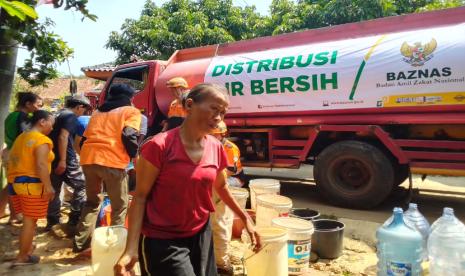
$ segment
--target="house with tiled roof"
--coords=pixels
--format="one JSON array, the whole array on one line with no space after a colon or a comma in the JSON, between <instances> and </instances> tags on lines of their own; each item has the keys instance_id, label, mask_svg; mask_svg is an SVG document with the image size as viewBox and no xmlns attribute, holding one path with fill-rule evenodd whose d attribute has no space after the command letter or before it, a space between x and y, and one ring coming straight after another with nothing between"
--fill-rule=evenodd
<instances>
[{"instance_id":1,"label":"house with tiled roof","mask_svg":"<svg viewBox=\"0 0 465 276\"><path fill-rule=\"evenodd\" d=\"M45 86L31 87L23 80L19 80L19 85L22 90L32 91L32 92L36 93L42 97L45 105L50 106L52 102L56 100L61 99L65 96L70 94L70 83L71 79L67 77L63 78L59 78L47 81ZM84 94L90 91L101 91L105 83L101 81L85 77L74 78L77 84L77 94Z\"/></svg>"},{"instance_id":2,"label":"house with tiled roof","mask_svg":"<svg viewBox=\"0 0 465 276\"><path fill-rule=\"evenodd\" d=\"M115 69L116 69L116 65L113 63L104 63L98 65L90 66L81 68L81 70L85 75L86 77L105 81L106 79L110 77Z\"/></svg>"}]
</instances>

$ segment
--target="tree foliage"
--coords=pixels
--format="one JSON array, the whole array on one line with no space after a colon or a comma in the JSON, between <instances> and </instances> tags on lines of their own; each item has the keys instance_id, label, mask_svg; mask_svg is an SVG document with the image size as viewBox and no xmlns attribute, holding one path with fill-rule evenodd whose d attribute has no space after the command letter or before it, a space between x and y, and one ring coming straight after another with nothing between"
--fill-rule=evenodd
<instances>
[{"instance_id":1,"label":"tree foliage","mask_svg":"<svg viewBox=\"0 0 465 276\"><path fill-rule=\"evenodd\" d=\"M118 54L117 63L128 63L133 54L143 59L167 59L175 50L212 44L229 42L308 29L373 19L383 17L459 6L464 4L464 1L456 0L296 0L273 0L270 6L270 14L266 16L259 15L254 6L240 7L234 6L231 0L172 0L159 7L153 1L147 0L138 20L127 19L121 27L121 32L111 32L106 47L115 50Z\"/></svg>"},{"instance_id":2,"label":"tree foliage","mask_svg":"<svg viewBox=\"0 0 465 276\"><path fill-rule=\"evenodd\" d=\"M263 35L260 31L264 28L259 24L263 24L263 17L258 14L253 6L244 8L234 6L231 0L203 0L195 2L188 0L172 0L159 7L151 1L147 1L138 20L127 19L121 27L122 33L112 32L106 47L116 50L118 54L118 63L128 62L133 53L143 59L167 58L177 49L185 48L218 43L223 43L252 38Z\"/></svg>"},{"instance_id":3,"label":"tree foliage","mask_svg":"<svg viewBox=\"0 0 465 276\"><path fill-rule=\"evenodd\" d=\"M448 0L444 1L433 1L417 9L417 12L421 12L428 11L443 9L457 7L464 5L465 5L465 1L461 0Z\"/></svg>"},{"instance_id":4,"label":"tree foliage","mask_svg":"<svg viewBox=\"0 0 465 276\"><path fill-rule=\"evenodd\" d=\"M464 0L299 0L296 2L289 0L273 0L271 10L271 18L284 10L280 7L285 6L285 11L290 10L286 17L294 17L295 21L272 21L271 29L273 29L271 34L275 34L334 25L374 19L388 16L392 16L445 8L457 7L465 4ZM300 24L295 23L300 20ZM279 8L274 10L273 7Z\"/></svg>"},{"instance_id":5,"label":"tree foliage","mask_svg":"<svg viewBox=\"0 0 465 276\"><path fill-rule=\"evenodd\" d=\"M24 65L18 68L18 73L32 85L41 85L48 79L57 77L56 62L62 62L73 54L73 50L57 35L50 31L51 27L55 24L52 20L47 18L40 23L37 19L37 14L35 10L36 0L14 1L0 0L0 25L2 26L0 30L0 41L5 42L11 42L11 45L2 45L10 48L17 47L22 47L27 49L31 55L25 61ZM65 4L65 9L74 8L82 13L84 17L94 20L96 19L95 15L90 14L85 6L88 0L71 1L55 0L53 2L55 7L59 7ZM0 55L9 55L7 51L1 51Z\"/></svg>"},{"instance_id":6,"label":"tree foliage","mask_svg":"<svg viewBox=\"0 0 465 276\"><path fill-rule=\"evenodd\" d=\"M38 0L24 0L20 1L10 0L0 0L0 122L2 122L8 114L12 91L15 89L14 81L14 77L16 69L17 49L21 47L28 49L30 53L30 57L26 61L24 65L18 69L19 74L33 86L44 84L46 80L57 76L57 71L55 65L56 61L61 62L71 55L72 51L61 38L49 30L53 23L50 19L40 22L37 19L37 14L35 8ZM47 0L46 3L53 3L55 8L64 6L64 10L74 8L82 13L84 17L95 20L95 16L90 14L86 8L87 0ZM3 139L4 133L2 124L0 124L0 145L3 145Z\"/></svg>"},{"instance_id":7,"label":"tree foliage","mask_svg":"<svg viewBox=\"0 0 465 276\"><path fill-rule=\"evenodd\" d=\"M34 19L36 19L38 16L35 10L30 6L22 2L18 1L17 1L0 0L0 8L4 9L9 15L9 16L16 17L21 20L24 21L28 17Z\"/></svg>"}]
</instances>

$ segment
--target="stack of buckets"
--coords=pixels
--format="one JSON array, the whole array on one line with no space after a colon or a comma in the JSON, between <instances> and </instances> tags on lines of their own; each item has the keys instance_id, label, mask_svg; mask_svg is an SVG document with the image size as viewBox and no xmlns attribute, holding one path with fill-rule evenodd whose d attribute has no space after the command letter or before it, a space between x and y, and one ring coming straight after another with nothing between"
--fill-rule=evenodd
<instances>
[{"instance_id":1,"label":"stack of buckets","mask_svg":"<svg viewBox=\"0 0 465 276\"><path fill-rule=\"evenodd\" d=\"M247 251L244 257L248 275L257 276L265 276L272 275L277 276L305 274L308 271L311 247L311 238L314 230L312 222L303 219L290 217L288 216L292 206L292 200L286 197L279 195L280 187L279 181L274 179L255 179L250 181L250 187L251 203L252 209L256 210L256 230L261 238L262 248L259 252ZM245 234L242 240L248 240Z\"/></svg>"}]
</instances>

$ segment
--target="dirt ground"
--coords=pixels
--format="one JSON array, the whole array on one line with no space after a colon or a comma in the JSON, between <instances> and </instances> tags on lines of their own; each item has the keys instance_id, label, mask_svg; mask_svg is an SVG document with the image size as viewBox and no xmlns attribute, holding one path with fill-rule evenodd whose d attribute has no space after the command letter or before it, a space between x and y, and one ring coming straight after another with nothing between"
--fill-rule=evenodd
<instances>
[{"instance_id":1,"label":"dirt ground","mask_svg":"<svg viewBox=\"0 0 465 276\"><path fill-rule=\"evenodd\" d=\"M293 175L286 172L273 171L273 174L286 175L290 180L282 180L282 193L294 200L294 206L311 208L319 210L321 214L336 217L346 225L343 252L342 256L335 260L313 259L308 275L355 275L376 275L376 265L377 261L374 236L377 228L390 215L392 208L402 202L402 198L393 197L378 208L371 210L353 210L334 207L321 200L312 185L306 185L305 181L309 180L308 176L299 175L298 171ZM91 275L90 258L80 257L71 251L72 243L70 239L57 237L41 231L45 226L45 220L39 220L39 226L35 241L37 247L35 254L41 256L41 264L32 266L10 269L11 260L17 253L18 241L20 226L6 225L8 218L2 218L0 222L0 275ZM426 182L420 182L417 176L414 184L415 192L412 199L420 203L425 215L431 222L439 217L444 206L451 206L455 208L458 217L463 221L465 217L465 178L432 178ZM268 171L263 173L265 177L276 177ZM239 264L235 275L243 275ZM449 195L444 195L445 191Z\"/></svg>"},{"instance_id":2,"label":"dirt ground","mask_svg":"<svg viewBox=\"0 0 465 276\"><path fill-rule=\"evenodd\" d=\"M362 241L349 238L344 238L343 242L344 246L342 254L339 258L333 260L323 259L318 259L317 253L311 252L311 261L308 273L307 273L302 276L344 275L344 276L361 275L361 276L376 275L376 268L377 260L375 248L368 245ZM235 275L242 275L242 265L236 258L232 258L233 264L236 260L237 265L234 265L235 269ZM235 253L239 252L242 245L238 241L232 241L232 247L236 248Z\"/></svg>"},{"instance_id":3,"label":"dirt ground","mask_svg":"<svg viewBox=\"0 0 465 276\"><path fill-rule=\"evenodd\" d=\"M40 256L41 260L40 264L31 266L21 267L10 269L11 260L17 254L18 240L20 229L20 225L6 225L8 218L4 218L0 220L0 275L32 275L36 276L49 275L75 276L92 275L90 266L91 262L90 258L81 257L72 252L72 240L65 238L59 238L54 235L41 232L47 222L44 220L39 220L39 226L35 241L37 247L34 254ZM344 248L342 256L335 260L331 260L319 259L312 263L308 275L376 275L376 256L375 249L366 244L365 242L349 238L344 238ZM241 265L235 266L236 271L235 275L242 275ZM241 255L237 251L233 255Z\"/></svg>"},{"instance_id":4,"label":"dirt ground","mask_svg":"<svg viewBox=\"0 0 465 276\"><path fill-rule=\"evenodd\" d=\"M49 275L58 275L75 276L90 275L90 259L86 258L80 257L72 252L72 240L64 238L58 238L42 231L46 224L46 219L38 220L39 227L35 239L36 249L33 254L40 256L41 260L40 264L36 265L21 267L10 269L11 259L15 257L18 252L18 242L20 230L20 225L7 225L8 218L4 218L0 220L0 275L32 275L36 276Z\"/></svg>"}]
</instances>

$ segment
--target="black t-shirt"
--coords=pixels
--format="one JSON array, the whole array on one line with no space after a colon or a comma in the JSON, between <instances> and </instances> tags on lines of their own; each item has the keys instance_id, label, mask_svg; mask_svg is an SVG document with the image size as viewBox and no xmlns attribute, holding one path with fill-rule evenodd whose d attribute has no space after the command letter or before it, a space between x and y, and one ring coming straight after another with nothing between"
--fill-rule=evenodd
<instances>
[{"instance_id":1,"label":"black t-shirt","mask_svg":"<svg viewBox=\"0 0 465 276\"><path fill-rule=\"evenodd\" d=\"M69 132L67 150L67 162L72 159L76 159L76 153L73 147L74 139L78 129L78 117L70 110L65 109L60 111L57 117L52 131L49 136L53 142L54 148L53 150L55 154L55 159L53 163L53 167L55 167L60 159L58 142L58 138L61 131L63 128Z\"/></svg>"}]
</instances>

